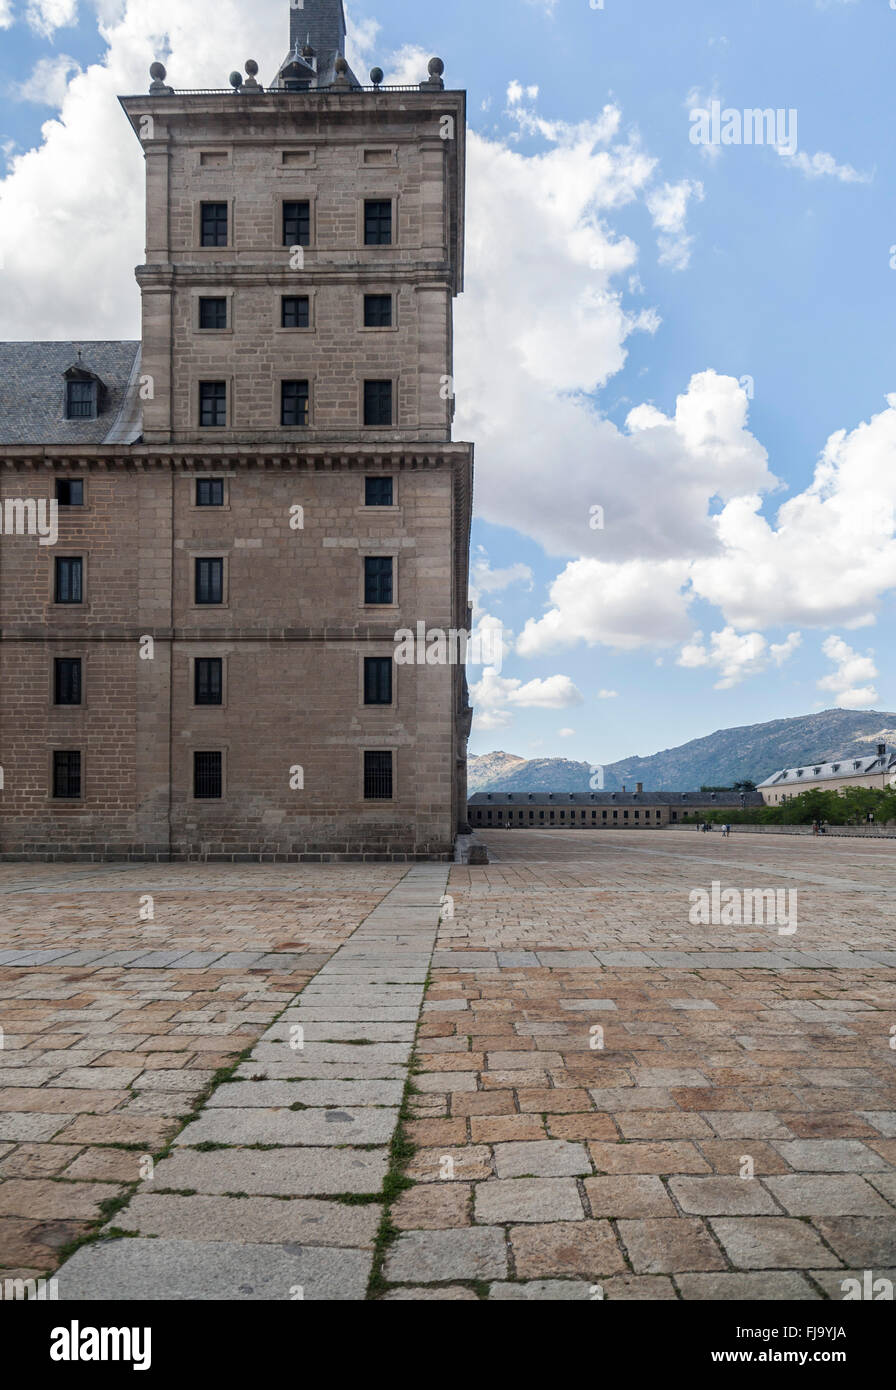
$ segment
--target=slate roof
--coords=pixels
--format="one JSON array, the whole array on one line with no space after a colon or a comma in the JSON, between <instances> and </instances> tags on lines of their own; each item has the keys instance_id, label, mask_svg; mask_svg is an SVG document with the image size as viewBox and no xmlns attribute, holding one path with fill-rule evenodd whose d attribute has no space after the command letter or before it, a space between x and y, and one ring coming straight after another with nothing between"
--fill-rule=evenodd
<instances>
[{"instance_id":1,"label":"slate roof","mask_svg":"<svg viewBox=\"0 0 896 1390\"><path fill-rule=\"evenodd\" d=\"M0 444L67 444L134 443L140 438L142 427L139 388L140 343L119 341L0 342ZM94 372L104 384L107 393L103 409L95 420L66 420L64 413L65 392L64 372L75 365Z\"/></svg>"},{"instance_id":2,"label":"slate roof","mask_svg":"<svg viewBox=\"0 0 896 1390\"><path fill-rule=\"evenodd\" d=\"M316 59L316 72L312 72L309 77L312 88L323 88L331 86L336 77L335 64L337 58L345 56L346 24L342 0L303 0L302 6L290 6L290 51L280 68L273 85L279 86L284 68L298 57L300 65L304 67L300 56L306 43L310 43ZM353 87L360 85L350 68L345 75Z\"/></svg>"},{"instance_id":3,"label":"slate roof","mask_svg":"<svg viewBox=\"0 0 896 1390\"><path fill-rule=\"evenodd\" d=\"M616 806L686 806L690 804L708 808L713 806L738 808L742 805L760 805L764 803L758 792L745 793L745 804L741 800L741 793L732 791L714 793L697 791L681 792L620 792L571 793L539 791L529 793L480 792L468 797L468 805L513 806L539 805L555 807Z\"/></svg>"},{"instance_id":4,"label":"slate roof","mask_svg":"<svg viewBox=\"0 0 896 1390\"><path fill-rule=\"evenodd\" d=\"M828 780L887 774L896 771L896 755L888 752L881 755L858 757L845 757L837 762L809 765L798 768L778 770L759 785L764 788L797 787L801 789Z\"/></svg>"}]
</instances>

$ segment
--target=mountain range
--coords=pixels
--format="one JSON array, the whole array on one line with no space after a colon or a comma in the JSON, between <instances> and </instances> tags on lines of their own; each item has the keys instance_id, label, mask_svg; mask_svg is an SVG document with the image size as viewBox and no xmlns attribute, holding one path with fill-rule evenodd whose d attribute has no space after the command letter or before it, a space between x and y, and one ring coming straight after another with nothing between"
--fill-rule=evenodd
<instances>
[{"instance_id":1,"label":"mountain range","mask_svg":"<svg viewBox=\"0 0 896 1390\"><path fill-rule=\"evenodd\" d=\"M878 742L896 746L896 713L831 709L808 715L722 730L649 756L634 756L603 766L603 790L634 789L639 781L647 791L697 790L703 785L730 786L736 781L750 780L758 784L779 768L821 763L871 753ZM525 759L502 750L468 758L468 786L470 794L482 791L542 791L575 792L594 790L591 781L595 765L561 758Z\"/></svg>"}]
</instances>

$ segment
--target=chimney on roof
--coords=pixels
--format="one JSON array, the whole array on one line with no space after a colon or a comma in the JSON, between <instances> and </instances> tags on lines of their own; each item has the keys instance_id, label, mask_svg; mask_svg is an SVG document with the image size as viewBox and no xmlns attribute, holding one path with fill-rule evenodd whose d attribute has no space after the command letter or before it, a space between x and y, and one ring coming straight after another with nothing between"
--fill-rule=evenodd
<instances>
[{"instance_id":1,"label":"chimney on roof","mask_svg":"<svg viewBox=\"0 0 896 1390\"><path fill-rule=\"evenodd\" d=\"M878 743L877 748L877 753L878 757L884 757L886 754L886 743Z\"/></svg>"},{"instance_id":2,"label":"chimney on roof","mask_svg":"<svg viewBox=\"0 0 896 1390\"><path fill-rule=\"evenodd\" d=\"M622 786L622 792L625 793L626 791L626 787L624 783Z\"/></svg>"},{"instance_id":3,"label":"chimney on roof","mask_svg":"<svg viewBox=\"0 0 896 1390\"><path fill-rule=\"evenodd\" d=\"M636 785L637 794L641 794L643 791L643 783L639 781Z\"/></svg>"}]
</instances>

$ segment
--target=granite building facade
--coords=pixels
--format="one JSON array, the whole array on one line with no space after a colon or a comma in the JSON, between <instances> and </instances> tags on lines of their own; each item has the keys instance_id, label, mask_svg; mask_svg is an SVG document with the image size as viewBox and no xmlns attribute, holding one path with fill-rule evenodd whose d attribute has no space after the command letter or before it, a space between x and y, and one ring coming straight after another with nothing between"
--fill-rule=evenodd
<instances>
[{"instance_id":1,"label":"granite building facade","mask_svg":"<svg viewBox=\"0 0 896 1390\"><path fill-rule=\"evenodd\" d=\"M470 717L463 667L396 664L394 635L423 621L429 629L466 629L473 446L453 441L452 305L463 284L465 94L445 88L438 59L416 88L386 88L377 69L363 88L345 62L342 0L307 0L291 12L290 52L269 88L260 87L254 62L223 91L178 92L154 63L150 93L120 102L146 157L146 256L136 273L142 299L141 343L0 343L0 633L0 856L12 857L297 859L343 857L447 858L466 819L466 746Z\"/></svg>"}]
</instances>

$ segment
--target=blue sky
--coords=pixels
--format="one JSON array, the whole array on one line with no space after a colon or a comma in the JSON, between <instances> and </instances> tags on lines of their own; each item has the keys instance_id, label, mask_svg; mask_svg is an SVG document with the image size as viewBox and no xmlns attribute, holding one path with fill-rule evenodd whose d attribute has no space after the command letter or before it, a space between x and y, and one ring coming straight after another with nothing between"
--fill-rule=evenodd
<instances>
[{"instance_id":1,"label":"blue sky","mask_svg":"<svg viewBox=\"0 0 896 1390\"><path fill-rule=\"evenodd\" d=\"M525 0L356 0L349 8L353 61L360 75L375 61L396 77L425 72L425 55L442 55L448 84L468 89L470 132L468 283L458 310L458 435L477 442L476 585L481 611L511 634L502 669L477 686L479 710L471 752L503 747L524 756L565 756L601 763L670 746L716 729L841 705L889 710L896 705L892 633L896 554L888 510L896 500L894 335L892 69L896 16L886 0L639 1ZM139 154L117 136L112 100L170 37L169 79L176 85L220 85L250 52L269 65L286 51L287 1L170 4L170 0L0 0L0 105L0 247L6 250L2 336L132 336L137 330L128 218L139 213ZM798 113L798 153L790 159L767 146L735 144L710 151L691 142L690 111L715 99L737 111L765 107ZM59 238L39 247L21 217L62 186L72 222L121 205L120 258L99 219L75 285ZM89 206L81 185L91 175L90 132L108 121L110 148ZM93 270L109 279L98 302L83 290ZM591 505L605 507L604 529L588 527ZM41 131L63 103L63 129ZM824 486L812 481L826 445Z\"/></svg>"}]
</instances>

